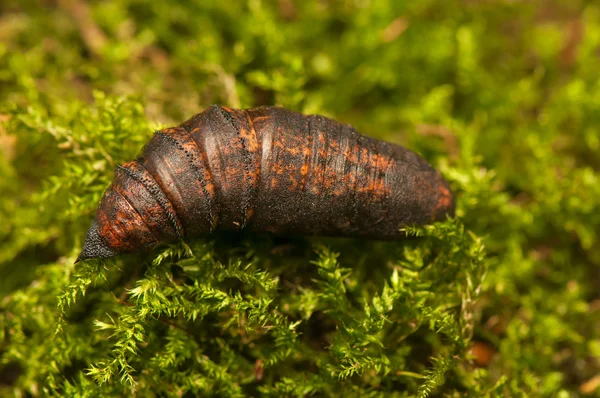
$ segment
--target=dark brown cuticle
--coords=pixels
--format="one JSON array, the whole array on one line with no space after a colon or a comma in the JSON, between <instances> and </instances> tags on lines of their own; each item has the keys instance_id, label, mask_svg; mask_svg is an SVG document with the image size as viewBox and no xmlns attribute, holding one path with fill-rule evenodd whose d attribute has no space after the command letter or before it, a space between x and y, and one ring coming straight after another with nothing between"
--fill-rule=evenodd
<instances>
[{"instance_id":1,"label":"dark brown cuticle","mask_svg":"<svg viewBox=\"0 0 600 398\"><path fill-rule=\"evenodd\" d=\"M178 126L158 131L144 148L139 158L116 169L113 185L106 191L78 260L109 257L149 247L157 243L204 235L216 230L247 230L280 234L345 236L384 240L399 239L405 236L401 228L408 225L422 225L454 215L454 199L446 181L423 158L403 147L360 135L352 127L318 115L305 115L277 107L262 107L242 110L213 106Z\"/></svg>"}]
</instances>

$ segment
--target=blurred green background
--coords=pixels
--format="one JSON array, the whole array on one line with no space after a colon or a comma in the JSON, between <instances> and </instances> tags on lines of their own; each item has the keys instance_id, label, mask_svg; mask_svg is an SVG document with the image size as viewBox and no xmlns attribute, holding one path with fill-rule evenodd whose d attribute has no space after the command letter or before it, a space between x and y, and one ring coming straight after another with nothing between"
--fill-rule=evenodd
<instances>
[{"instance_id":1,"label":"blurred green background","mask_svg":"<svg viewBox=\"0 0 600 398\"><path fill-rule=\"evenodd\" d=\"M487 396L600 397L600 3L590 0L319 0L157 2L148 0L91 1L73 0L4 0L0 5L0 396L19 396L187 396ZM115 165L133 158L155 128L178 124L213 103L234 107L278 105L307 113L320 113L354 125L361 133L399 143L417 151L443 172L458 196L457 219L415 232L422 237L397 243L275 237L213 237L100 264L72 264Z\"/></svg>"}]
</instances>

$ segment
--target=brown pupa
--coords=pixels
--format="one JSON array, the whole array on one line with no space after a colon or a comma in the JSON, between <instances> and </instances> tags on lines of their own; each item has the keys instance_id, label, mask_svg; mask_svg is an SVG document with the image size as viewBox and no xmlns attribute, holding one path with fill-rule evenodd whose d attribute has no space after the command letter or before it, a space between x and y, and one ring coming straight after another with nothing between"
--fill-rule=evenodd
<instances>
[{"instance_id":1,"label":"brown pupa","mask_svg":"<svg viewBox=\"0 0 600 398\"><path fill-rule=\"evenodd\" d=\"M278 107L264 107L242 110L213 106L176 127L157 131L137 159L116 168L113 182L103 196L78 261L93 258L106 258L155 246L160 243L209 234L216 230L247 230L280 234L344 236L386 240L403 238L402 226L427 224L454 215L454 200L447 183L424 159L404 147L362 136L351 126L317 115L305 115Z\"/></svg>"}]
</instances>

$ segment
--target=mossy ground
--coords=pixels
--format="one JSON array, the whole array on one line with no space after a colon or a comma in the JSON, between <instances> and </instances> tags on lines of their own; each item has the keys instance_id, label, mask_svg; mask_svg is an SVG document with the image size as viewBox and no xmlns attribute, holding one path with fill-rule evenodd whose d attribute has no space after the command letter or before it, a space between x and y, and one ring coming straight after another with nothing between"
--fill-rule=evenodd
<instances>
[{"instance_id":1,"label":"mossy ground","mask_svg":"<svg viewBox=\"0 0 600 398\"><path fill-rule=\"evenodd\" d=\"M458 0L206 1L173 4L148 0L84 1L5 0L0 9L0 395L31 396L180 396L532 396L553 397L600 396L600 3L585 0L479 1ZM412 232L419 237L395 244L339 239L220 235L106 262L73 264L102 192L111 179L114 166L134 157L154 128L176 124L214 103L235 107L276 104L307 113L321 113L352 124L365 134L404 144L422 154L444 173L458 196L457 219Z\"/></svg>"}]
</instances>

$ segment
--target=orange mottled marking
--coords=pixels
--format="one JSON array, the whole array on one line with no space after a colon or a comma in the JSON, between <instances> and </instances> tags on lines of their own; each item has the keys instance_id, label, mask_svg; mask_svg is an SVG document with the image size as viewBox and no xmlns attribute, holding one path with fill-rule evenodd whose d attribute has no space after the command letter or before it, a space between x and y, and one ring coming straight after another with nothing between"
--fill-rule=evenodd
<instances>
[{"instance_id":1,"label":"orange mottled marking","mask_svg":"<svg viewBox=\"0 0 600 398\"><path fill-rule=\"evenodd\" d=\"M245 141L246 149L250 152L254 152L258 151L259 148L258 143L254 135L251 130L244 128L242 128L239 133L239 134Z\"/></svg>"},{"instance_id":2,"label":"orange mottled marking","mask_svg":"<svg viewBox=\"0 0 600 398\"><path fill-rule=\"evenodd\" d=\"M106 192L97 215L100 234L111 248L118 250L129 250L134 248L138 245L150 243L156 240L137 212L125 198L115 190L112 184Z\"/></svg>"},{"instance_id":3,"label":"orange mottled marking","mask_svg":"<svg viewBox=\"0 0 600 398\"><path fill-rule=\"evenodd\" d=\"M284 173L285 169L285 166L280 163L273 163L271 166L271 171L277 174L281 174Z\"/></svg>"},{"instance_id":4,"label":"orange mottled marking","mask_svg":"<svg viewBox=\"0 0 600 398\"><path fill-rule=\"evenodd\" d=\"M301 176L303 177L303 181L307 174L309 169L309 167L307 163L304 163L301 168L300 173L301 171Z\"/></svg>"},{"instance_id":5,"label":"orange mottled marking","mask_svg":"<svg viewBox=\"0 0 600 398\"><path fill-rule=\"evenodd\" d=\"M261 122L265 120L269 120L270 118L270 116L266 115L264 116L254 116L252 119L253 123L256 124Z\"/></svg>"},{"instance_id":6,"label":"orange mottled marking","mask_svg":"<svg viewBox=\"0 0 600 398\"><path fill-rule=\"evenodd\" d=\"M119 250L126 250L128 247L127 243L113 231L113 227L112 222L108 218L104 212L98 212L98 218L99 224L100 234L106 242L109 247Z\"/></svg>"},{"instance_id":7,"label":"orange mottled marking","mask_svg":"<svg viewBox=\"0 0 600 398\"><path fill-rule=\"evenodd\" d=\"M301 152L300 151L296 146L287 146L285 149L286 151L292 155L296 156L297 155Z\"/></svg>"},{"instance_id":8,"label":"orange mottled marking","mask_svg":"<svg viewBox=\"0 0 600 398\"><path fill-rule=\"evenodd\" d=\"M440 185L438 189L438 198L435 209L438 211L451 208L452 203L452 195L450 191L445 186L441 185Z\"/></svg>"}]
</instances>

